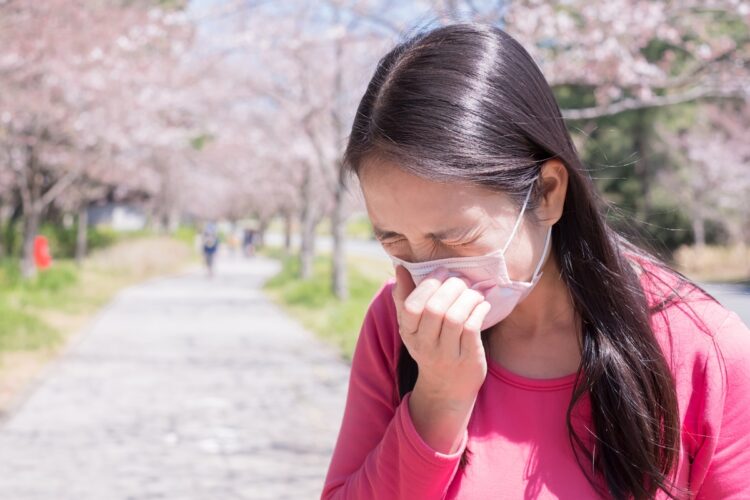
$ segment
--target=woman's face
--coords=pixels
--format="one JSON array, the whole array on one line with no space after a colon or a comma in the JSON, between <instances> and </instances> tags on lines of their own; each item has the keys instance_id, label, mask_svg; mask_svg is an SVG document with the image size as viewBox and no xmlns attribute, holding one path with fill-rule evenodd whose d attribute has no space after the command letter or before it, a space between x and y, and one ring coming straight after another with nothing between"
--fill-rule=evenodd
<instances>
[{"instance_id":1,"label":"woman's face","mask_svg":"<svg viewBox=\"0 0 750 500\"><path fill-rule=\"evenodd\" d=\"M508 196L479 186L457 183L440 183L426 180L408 173L391 164L374 162L361 169L360 181L368 213L376 236L388 253L407 261L416 262L452 257L479 256L500 249L506 244L519 213L519 208L514 205ZM525 215L505 254L510 278L514 280L528 280L542 255L547 227L534 226Z\"/></svg>"}]
</instances>

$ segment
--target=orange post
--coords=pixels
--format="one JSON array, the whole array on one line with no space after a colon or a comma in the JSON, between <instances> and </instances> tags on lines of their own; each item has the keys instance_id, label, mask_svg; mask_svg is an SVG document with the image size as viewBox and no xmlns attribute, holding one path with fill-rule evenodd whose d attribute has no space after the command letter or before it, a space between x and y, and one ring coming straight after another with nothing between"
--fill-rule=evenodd
<instances>
[{"instance_id":1,"label":"orange post","mask_svg":"<svg viewBox=\"0 0 750 500\"><path fill-rule=\"evenodd\" d=\"M42 235L36 235L34 242L34 254L35 264L38 269L45 269L51 266L52 262L52 258L49 251L49 246L47 238Z\"/></svg>"}]
</instances>

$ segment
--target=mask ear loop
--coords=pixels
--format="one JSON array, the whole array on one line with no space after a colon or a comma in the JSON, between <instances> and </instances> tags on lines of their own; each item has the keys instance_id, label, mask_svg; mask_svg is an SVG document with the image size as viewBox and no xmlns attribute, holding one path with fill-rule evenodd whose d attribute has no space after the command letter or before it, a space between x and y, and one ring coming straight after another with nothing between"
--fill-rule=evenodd
<instances>
[{"instance_id":1,"label":"mask ear loop","mask_svg":"<svg viewBox=\"0 0 750 500\"><path fill-rule=\"evenodd\" d=\"M544 274L539 272L542 266L545 262L549 253L551 234L552 230L551 225L546 234L543 254L532 276L532 279L536 277L538 272L538 276L542 276L540 275Z\"/></svg>"},{"instance_id":2,"label":"mask ear loop","mask_svg":"<svg viewBox=\"0 0 750 500\"><path fill-rule=\"evenodd\" d=\"M523 215L533 187L533 182L528 191L520 213L516 221L512 231L507 241L502 250L502 254L504 255L514 236L522 220Z\"/></svg>"}]
</instances>

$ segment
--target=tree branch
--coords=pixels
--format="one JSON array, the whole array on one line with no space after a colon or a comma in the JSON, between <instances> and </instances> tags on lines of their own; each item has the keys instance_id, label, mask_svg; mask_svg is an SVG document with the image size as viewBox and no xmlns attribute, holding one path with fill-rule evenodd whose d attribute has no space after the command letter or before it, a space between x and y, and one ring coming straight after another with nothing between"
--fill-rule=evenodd
<instances>
[{"instance_id":1,"label":"tree branch","mask_svg":"<svg viewBox=\"0 0 750 500\"><path fill-rule=\"evenodd\" d=\"M56 199L60 194L77 180L80 175L80 171L69 171L64 176L59 179L41 196L37 202L37 208L42 209Z\"/></svg>"},{"instance_id":2,"label":"tree branch","mask_svg":"<svg viewBox=\"0 0 750 500\"><path fill-rule=\"evenodd\" d=\"M604 105L586 108L562 110L563 118L568 120L589 119L611 116L625 111L656 107L668 106L710 97L721 98L729 98L733 97L748 98L748 89L718 89L703 87L696 87L685 92L663 96L657 96L647 99L628 98Z\"/></svg>"}]
</instances>

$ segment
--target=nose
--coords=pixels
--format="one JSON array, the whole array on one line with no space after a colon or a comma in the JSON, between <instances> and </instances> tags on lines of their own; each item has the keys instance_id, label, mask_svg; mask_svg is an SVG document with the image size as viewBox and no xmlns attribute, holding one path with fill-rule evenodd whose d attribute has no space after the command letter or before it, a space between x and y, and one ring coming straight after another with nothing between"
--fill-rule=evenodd
<instances>
[{"instance_id":1,"label":"nose","mask_svg":"<svg viewBox=\"0 0 750 500\"><path fill-rule=\"evenodd\" d=\"M407 262L414 264L428 263L433 261L448 258L455 257L456 255L447 254L444 252L435 253L434 249L426 249L424 250L413 250L409 252L405 252L397 257Z\"/></svg>"}]
</instances>

